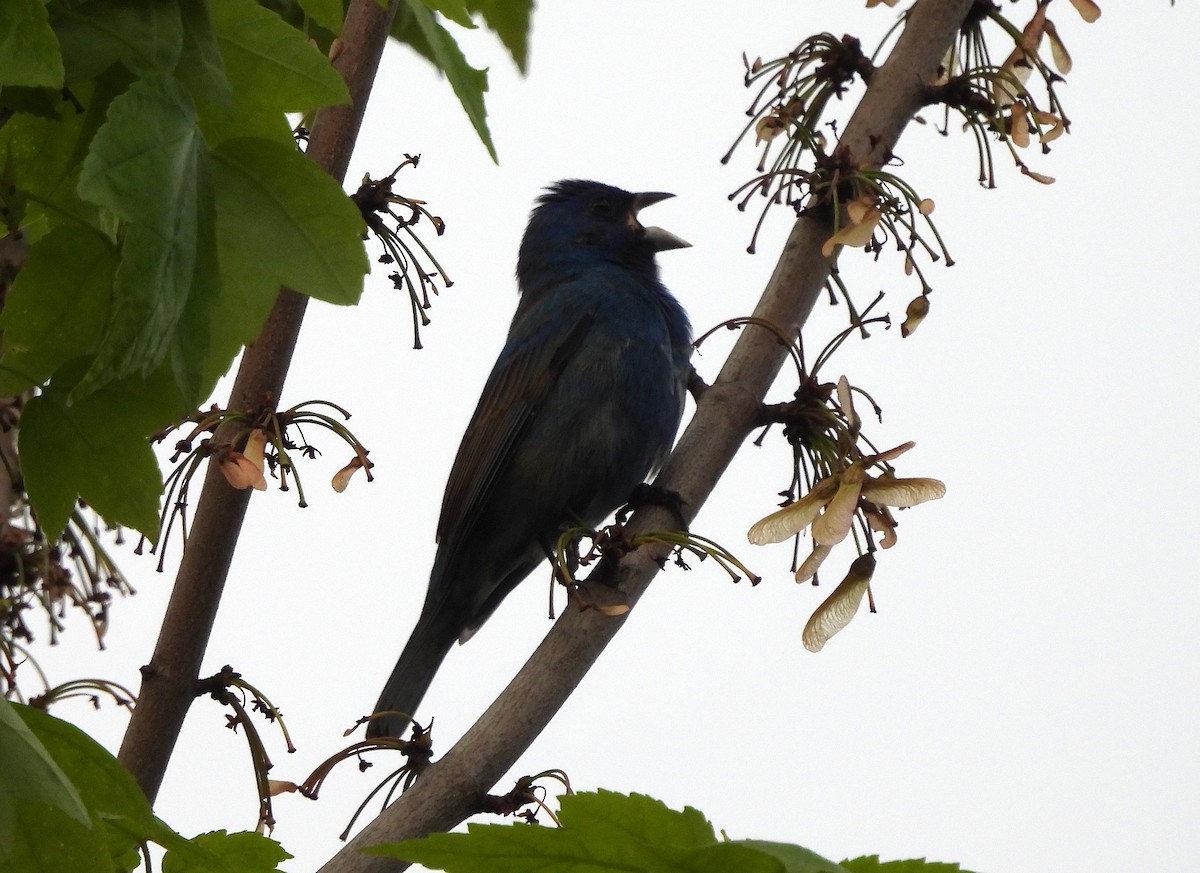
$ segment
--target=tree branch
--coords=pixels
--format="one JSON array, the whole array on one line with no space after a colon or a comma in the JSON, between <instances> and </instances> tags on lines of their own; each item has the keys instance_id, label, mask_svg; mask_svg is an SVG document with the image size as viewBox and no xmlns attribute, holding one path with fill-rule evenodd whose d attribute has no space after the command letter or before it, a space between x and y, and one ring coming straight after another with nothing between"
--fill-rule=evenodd
<instances>
[{"instance_id":1,"label":"tree branch","mask_svg":"<svg viewBox=\"0 0 1200 873\"><path fill-rule=\"evenodd\" d=\"M210 463L151 663L142 668L143 680L138 702L124 737L118 758L133 774L148 798L154 802L191 701L195 698L197 680L251 492L230 488L215 465ZM386 11L374 0L353 0L347 13L340 52L332 61L346 82L352 99L349 105L321 109L314 122L306 154L340 183L344 177L398 2L393 0ZM249 410L264 403L275 405L280 397L306 307L307 297L284 287L259 337L245 352L228 402L231 409Z\"/></svg>"},{"instance_id":2,"label":"tree branch","mask_svg":"<svg viewBox=\"0 0 1200 873\"><path fill-rule=\"evenodd\" d=\"M482 795L497 783L544 728L622 625L624 620L568 607L513 681L447 755L423 773L417 783L355 837L321 869L321 873L384 873L408 866L392 859L358 854L360 849L374 844L413 838L453 827L474 812ZM656 483L683 497L685 521L693 519L751 430L763 398L785 360L786 350L772 333L749 325L743 331L716 381L698 401L696 412ZM879 167L887 161L904 127L926 100L929 84L974 0L923 0L915 5L890 57L876 73L840 139L858 165ZM777 325L784 334L794 335L805 322L830 271L831 261L820 252L833 229L815 218L798 218L753 316ZM658 556L643 548L627 556L617 567L600 566L596 572L615 572L617 586L632 607L659 569ZM628 527L632 534L672 526L677 522L667 510L653 507L637 512ZM589 596L596 600L603 592L603 586L590 585Z\"/></svg>"}]
</instances>

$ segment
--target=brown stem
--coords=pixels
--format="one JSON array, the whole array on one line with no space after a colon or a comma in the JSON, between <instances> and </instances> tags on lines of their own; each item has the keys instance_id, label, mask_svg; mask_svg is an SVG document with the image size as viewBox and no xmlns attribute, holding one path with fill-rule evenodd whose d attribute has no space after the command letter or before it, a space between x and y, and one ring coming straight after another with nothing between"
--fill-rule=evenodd
<instances>
[{"instance_id":1,"label":"brown stem","mask_svg":"<svg viewBox=\"0 0 1200 873\"><path fill-rule=\"evenodd\" d=\"M483 794L497 782L540 733L621 626L624 619L605 617L592 610L567 609L517 676L478 721L444 757L424 772L417 783L321 868L321 873L378 873L403 869L403 862L358 853L368 845L418 837L452 827L474 812ZM743 331L716 381L702 394L694 416L655 484L680 493L688 522L696 514L752 428L762 400L788 354L773 333L750 326ZM908 121L923 103L928 85L974 0L922 0L913 7L904 31L887 61L874 75L840 142L859 165L883 165ZM800 329L816 301L832 263L820 251L832 228L814 218L797 220L754 315L790 334ZM659 569L656 559L643 549L626 556L617 568L619 588L633 606ZM632 533L675 524L670 512L652 506L637 513L629 525Z\"/></svg>"},{"instance_id":2,"label":"brown stem","mask_svg":"<svg viewBox=\"0 0 1200 873\"><path fill-rule=\"evenodd\" d=\"M251 493L232 489L214 465L210 464L151 663L142 668L143 680L138 702L122 742L118 758L130 770L151 802L155 800L185 716L196 693L196 682ZM340 52L333 63L350 88L351 104L320 110L313 125L307 155L340 182L344 177L398 1L383 10L375 0L353 0L347 13ZM228 402L231 409L250 409L266 403L273 407L280 397L306 307L307 297L283 288L260 336L245 352Z\"/></svg>"}]
</instances>

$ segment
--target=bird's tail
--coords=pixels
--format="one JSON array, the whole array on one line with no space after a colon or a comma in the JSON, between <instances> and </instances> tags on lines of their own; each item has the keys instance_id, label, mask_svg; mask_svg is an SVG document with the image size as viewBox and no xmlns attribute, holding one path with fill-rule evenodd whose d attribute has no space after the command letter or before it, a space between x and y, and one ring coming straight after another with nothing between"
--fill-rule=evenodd
<instances>
[{"instance_id":1,"label":"bird's tail","mask_svg":"<svg viewBox=\"0 0 1200 873\"><path fill-rule=\"evenodd\" d=\"M411 719L458 634L458 630L453 624L440 620L436 613L431 616L422 615L385 685L374 711L390 713L371 721L367 728L367 738L386 736L400 737Z\"/></svg>"}]
</instances>

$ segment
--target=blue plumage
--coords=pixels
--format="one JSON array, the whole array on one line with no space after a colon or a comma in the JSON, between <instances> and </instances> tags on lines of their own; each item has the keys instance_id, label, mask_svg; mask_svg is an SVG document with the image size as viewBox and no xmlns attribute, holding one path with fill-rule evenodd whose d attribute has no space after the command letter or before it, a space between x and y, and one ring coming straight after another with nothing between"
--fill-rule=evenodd
<instances>
[{"instance_id":1,"label":"blue plumage","mask_svg":"<svg viewBox=\"0 0 1200 873\"><path fill-rule=\"evenodd\" d=\"M638 210L672 195L634 194L596 182L569 180L556 183L537 202L522 242L516 270L521 297L505 344L485 386L450 473L437 531L439 545L422 614L375 708L413 714L454 640L466 640L490 615L504 597L550 553L562 529L575 524L598 526L661 462L672 444L682 415L691 347L691 331L685 312L659 280L655 253L689 245L658 227L644 228L637 219ZM367 736L399 735L409 719L388 715L370 723Z\"/></svg>"}]
</instances>

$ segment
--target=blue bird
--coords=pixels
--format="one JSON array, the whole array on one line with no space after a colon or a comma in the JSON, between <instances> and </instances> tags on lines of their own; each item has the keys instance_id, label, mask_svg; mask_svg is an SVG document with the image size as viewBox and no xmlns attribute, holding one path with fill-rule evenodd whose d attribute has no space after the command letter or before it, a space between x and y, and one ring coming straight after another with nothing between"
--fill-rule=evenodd
<instances>
[{"instance_id":1,"label":"blue bird","mask_svg":"<svg viewBox=\"0 0 1200 873\"><path fill-rule=\"evenodd\" d=\"M377 703L376 712L391 711L368 724L367 737L400 736L454 641L464 642L485 622L505 596L552 552L560 532L573 525L595 527L627 499L668 454L681 420L690 366L691 330L685 311L660 281L655 253L690 245L662 228L644 226L637 220L640 209L673 196L665 193L632 193L593 181L567 180L553 184L538 200L521 243L517 267L520 300L505 342L462 440L447 483L437 530L438 547L421 615Z\"/></svg>"}]
</instances>

